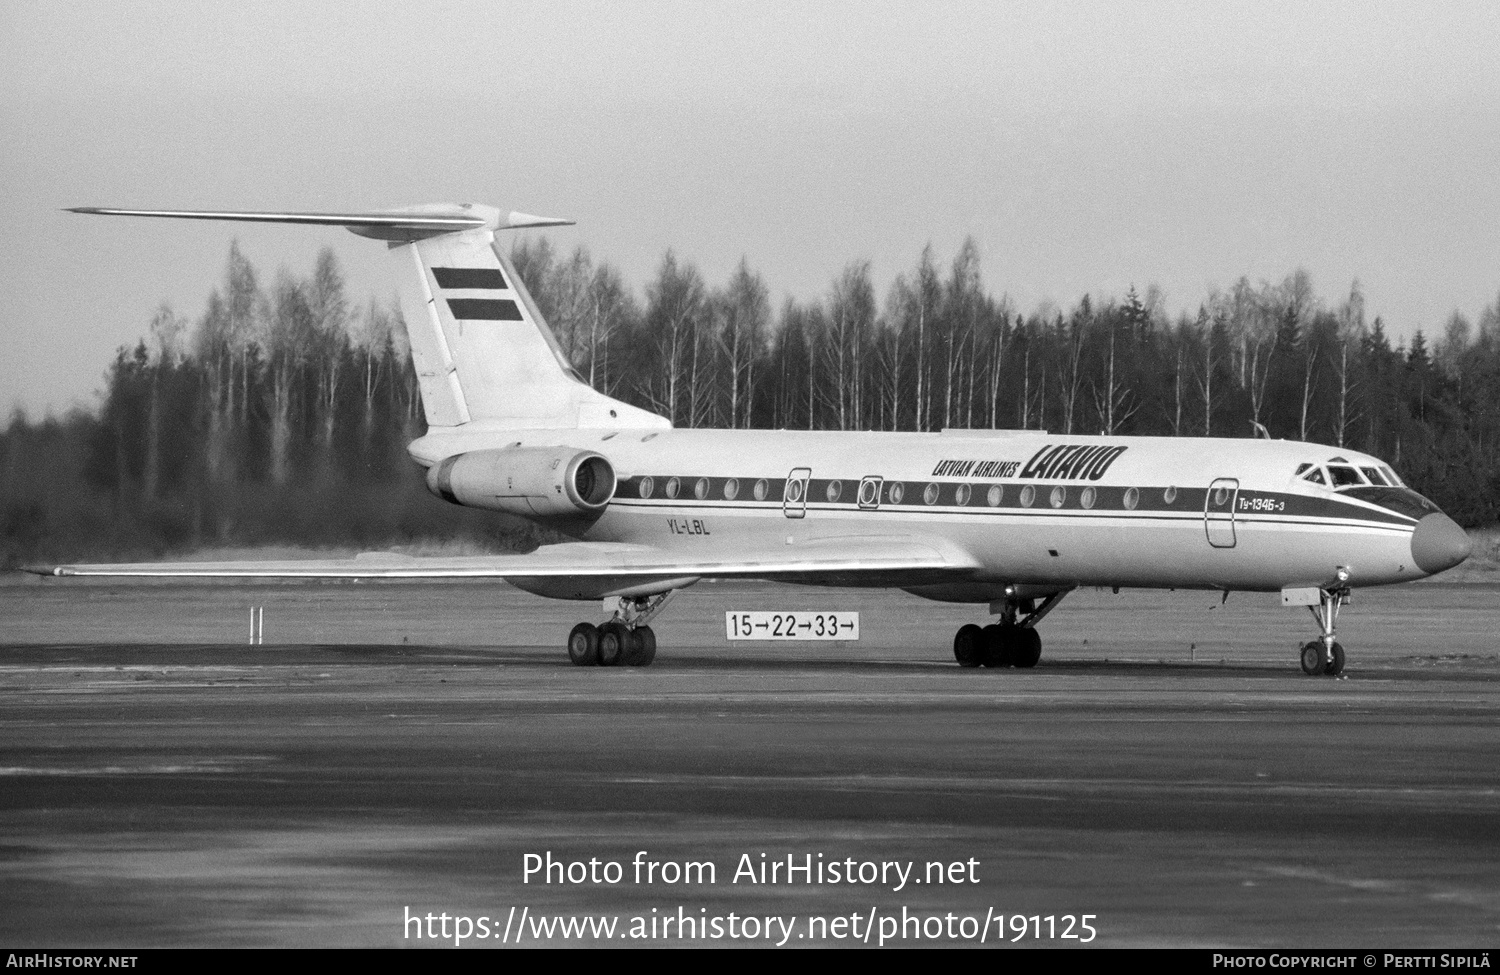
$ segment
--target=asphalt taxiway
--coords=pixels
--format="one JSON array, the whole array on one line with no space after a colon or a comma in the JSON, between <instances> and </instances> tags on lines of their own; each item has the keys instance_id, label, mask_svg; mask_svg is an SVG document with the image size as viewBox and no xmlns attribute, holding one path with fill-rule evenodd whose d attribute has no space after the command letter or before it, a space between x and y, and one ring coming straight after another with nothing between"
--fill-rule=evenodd
<instances>
[{"instance_id":1,"label":"asphalt taxiway","mask_svg":"<svg viewBox=\"0 0 1500 975\"><path fill-rule=\"evenodd\" d=\"M1294 656L1313 621L1267 596L1088 592L1072 595L1043 625L1045 652L1035 671L962 671L951 662L951 632L975 613L895 594L723 585L688 589L655 624L661 649L652 668L572 668L560 644L589 606L542 601L503 586L137 586L49 583L0 589L0 941L15 945L432 945L402 922L412 913L505 919L523 908L537 915L706 916L1093 916L1097 945L1488 947L1500 934L1500 589L1429 584L1359 594L1340 620L1348 679L1304 678ZM733 883L742 855L773 860L969 864L961 883ZM723 635L726 610L859 610L862 640L847 644L730 644ZM623 865L622 883L524 882L528 853ZM634 883L630 867L641 851L658 863L715 863L716 883ZM246 646L249 607L265 606L265 646Z\"/></svg>"}]
</instances>

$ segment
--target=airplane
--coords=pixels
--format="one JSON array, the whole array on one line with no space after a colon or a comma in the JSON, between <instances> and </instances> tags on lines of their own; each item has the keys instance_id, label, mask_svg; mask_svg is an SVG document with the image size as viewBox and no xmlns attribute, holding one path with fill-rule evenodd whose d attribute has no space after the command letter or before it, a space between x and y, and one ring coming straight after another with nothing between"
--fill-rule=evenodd
<instances>
[{"instance_id":1,"label":"airplane","mask_svg":"<svg viewBox=\"0 0 1500 975\"><path fill-rule=\"evenodd\" d=\"M964 623L954 634L953 654L960 667L1034 667L1042 654L1038 625L1068 593L1085 586L1281 593L1283 605L1310 607L1320 632L1298 652L1307 675L1338 676L1347 662L1335 622L1352 589L1421 579L1460 564L1471 552L1468 534L1374 455L1302 442L1240 439L1057 435L1035 430L944 430L938 433L675 429L668 419L593 390L574 371L497 240L497 231L571 224L475 204L438 204L361 213L237 212L74 208L79 213L337 226L387 243L400 268L398 286L428 430L408 447L433 493L454 504L517 515L576 539L518 555L420 558L381 553L336 560L52 566L31 570L56 576L372 579L500 579L542 597L601 602L608 619L578 623L565 640L569 660L579 666L649 665L657 652L651 622L676 592L703 579L754 579L820 586L896 588L933 600L986 607L996 623Z\"/></svg>"}]
</instances>

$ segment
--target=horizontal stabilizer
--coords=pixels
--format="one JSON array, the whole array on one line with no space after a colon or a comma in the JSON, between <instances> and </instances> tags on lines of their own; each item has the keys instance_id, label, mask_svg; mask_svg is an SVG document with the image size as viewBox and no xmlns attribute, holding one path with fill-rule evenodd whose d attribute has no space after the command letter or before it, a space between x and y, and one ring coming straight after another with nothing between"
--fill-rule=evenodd
<instances>
[{"instance_id":1,"label":"horizontal stabilizer","mask_svg":"<svg viewBox=\"0 0 1500 975\"><path fill-rule=\"evenodd\" d=\"M86 214L311 225L341 226L360 236L392 241L415 241L438 235L480 229L514 229L571 225L573 221L557 218L541 217L515 212L503 216L495 208L474 204L438 204L393 210L347 213L158 210L91 207L68 208L70 212Z\"/></svg>"},{"instance_id":2,"label":"horizontal stabilizer","mask_svg":"<svg viewBox=\"0 0 1500 975\"><path fill-rule=\"evenodd\" d=\"M496 229L515 229L573 225L575 221L559 218L542 217L513 211L500 223Z\"/></svg>"}]
</instances>

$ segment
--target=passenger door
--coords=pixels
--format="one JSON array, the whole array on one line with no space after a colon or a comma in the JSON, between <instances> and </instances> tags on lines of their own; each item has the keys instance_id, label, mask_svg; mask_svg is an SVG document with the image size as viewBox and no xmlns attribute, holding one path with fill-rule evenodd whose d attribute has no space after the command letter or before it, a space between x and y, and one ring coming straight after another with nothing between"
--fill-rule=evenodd
<instances>
[{"instance_id":1,"label":"passenger door","mask_svg":"<svg viewBox=\"0 0 1500 975\"><path fill-rule=\"evenodd\" d=\"M1221 478L1213 481L1208 490L1205 505L1205 529L1208 543L1215 548L1233 548L1236 544L1236 533L1234 515L1239 485L1237 479Z\"/></svg>"}]
</instances>

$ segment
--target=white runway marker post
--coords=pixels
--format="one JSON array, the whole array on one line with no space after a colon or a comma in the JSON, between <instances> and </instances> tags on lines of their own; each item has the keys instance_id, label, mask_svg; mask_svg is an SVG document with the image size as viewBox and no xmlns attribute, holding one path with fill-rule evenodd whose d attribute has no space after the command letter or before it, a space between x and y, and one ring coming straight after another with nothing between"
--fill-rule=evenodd
<instances>
[{"instance_id":1,"label":"white runway marker post","mask_svg":"<svg viewBox=\"0 0 1500 975\"><path fill-rule=\"evenodd\" d=\"M250 645L263 645L263 620L264 607L250 607Z\"/></svg>"}]
</instances>

